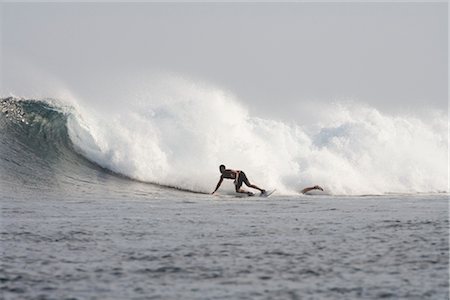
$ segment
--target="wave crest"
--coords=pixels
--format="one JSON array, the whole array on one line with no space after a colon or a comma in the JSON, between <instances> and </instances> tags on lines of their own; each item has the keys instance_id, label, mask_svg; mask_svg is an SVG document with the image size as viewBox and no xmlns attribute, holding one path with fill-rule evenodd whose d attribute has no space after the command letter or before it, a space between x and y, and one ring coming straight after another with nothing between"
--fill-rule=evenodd
<instances>
[{"instance_id":1,"label":"wave crest","mask_svg":"<svg viewBox=\"0 0 450 300\"><path fill-rule=\"evenodd\" d=\"M11 160L9 153L15 153L13 159L18 163L28 162L31 168L58 168L64 176L92 176L91 172L74 172L79 168L101 171L98 166L134 179L191 191L211 192L219 177L218 166L224 163L227 167L245 170L251 182L266 188L277 188L280 194L295 194L305 186L320 183L329 193L350 195L396 193L448 192L447 122L444 114L438 115L429 123L411 116L390 116L365 105L334 104L319 122L308 127L255 117L233 96L217 88L177 78L166 79L149 84L137 95L135 89L129 96L102 108L88 105L81 100L72 102L72 108L67 110L47 101L23 100L4 98L1 103L2 153ZM224 184L223 188L233 190L230 182ZM31 161L33 155L40 158L38 163ZM12 164L8 168L9 172L16 172Z\"/></svg>"},{"instance_id":2,"label":"wave crest","mask_svg":"<svg viewBox=\"0 0 450 300\"><path fill-rule=\"evenodd\" d=\"M69 135L79 150L91 160L109 169L136 179L192 190L207 192L212 190L219 177L218 166L223 163L229 167L245 170L249 176L250 181L267 188L276 187L280 193L293 194L308 184L321 184L332 194L367 194L437 192L448 191L447 180L447 126L444 116L439 116L430 124L413 117L389 116L367 106L350 104L336 104L322 120L309 128L251 116L246 108L234 97L216 88L178 78L151 83L137 96L127 98L127 105L104 111L84 108L78 115L69 119ZM232 190L232 183L224 186Z\"/></svg>"}]
</instances>

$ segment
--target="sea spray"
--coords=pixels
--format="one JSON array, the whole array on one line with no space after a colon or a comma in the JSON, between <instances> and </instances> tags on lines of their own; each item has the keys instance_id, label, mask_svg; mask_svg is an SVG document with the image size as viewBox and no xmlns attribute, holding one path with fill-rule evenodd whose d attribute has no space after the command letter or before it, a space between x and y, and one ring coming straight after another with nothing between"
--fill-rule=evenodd
<instances>
[{"instance_id":1,"label":"sea spray","mask_svg":"<svg viewBox=\"0 0 450 300\"><path fill-rule=\"evenodd\" d=\"M304 169L309 178L327 182L329 189L344 194L379 193L394 192L403 193L448 191L446 182L448 176L447 171L447 143L445 117L442 115L429 124L414 117L387 116L372 108L360 105L354 106L334 105L334 112L313 137L312 147L316 154L308 157L310 167Z\"/></svg>"},{"instance_id":2,"label":"sea spray","mask_svg":"<svg viewBox=\"0 0 450 300\"><path fill-rule=\"evenodd\" d=\"M165 77L164 80L153 80L143 87L132 89L111 100L112 104L104 109L95 108L80 100L75 113L68 118L69 136L78 150L89 159L103 167L135 179L196 191L211 192L219 177L218 166L223 163L228 167L245 170L251 182L267 188L277 188L280 194L296 194L305 185L320 184L331 194L370 194L432 192L448 191L447 182L447 126L445 116L441 115L430 124L411 116L389 116L363 104L335 104L330 107L330 112L318 123L308 127L255 117L233 96L216 87L175 77ZM232 190L232 182L224 184L224 189Z\"/></svg>"}]
</instances>

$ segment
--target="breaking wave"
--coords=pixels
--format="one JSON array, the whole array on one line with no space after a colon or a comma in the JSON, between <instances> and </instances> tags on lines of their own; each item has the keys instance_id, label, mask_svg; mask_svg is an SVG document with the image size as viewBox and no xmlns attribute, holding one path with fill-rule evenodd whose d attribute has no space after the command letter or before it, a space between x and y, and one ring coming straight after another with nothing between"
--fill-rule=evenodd
<instances>
[{"instance_id":1,"label":"breaking wave","mask_svg":"<svg viewBox=\"0 0 450 300\"><path fill-rule=\"evenodd\" d=\"M86 181L93 176L91 170L98 172L113 172L136 180L198 192L211 192L219 177L218 166L224 163L227 167L245 170L251 182L266 188L276 188L282 194L296 194L302 187L312 184L320 184L331 194L359 195L364 194L448 192L448 125L446 115L437 113L430 123L412 116L391 116L364 105L334 104L330 112L319 122L308 127L255 117L233 96L217 88L176 78L154 82L138 93L134 91L115 99L109 99L111 105L89 105L88 98L70 102L11 98L1 99L2 160L3 170L2 180L13 181L25 172L47 176L77 176ZM232 189L232 182L224 184L225 189Z\"/></svg>"}]
</instances>

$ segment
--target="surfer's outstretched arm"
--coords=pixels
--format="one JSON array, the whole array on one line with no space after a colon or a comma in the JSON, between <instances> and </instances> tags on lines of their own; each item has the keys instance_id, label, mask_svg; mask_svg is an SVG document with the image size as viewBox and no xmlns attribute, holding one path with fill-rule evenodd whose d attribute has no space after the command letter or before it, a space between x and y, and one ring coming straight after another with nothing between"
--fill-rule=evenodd
<instances>
[{"instance_id":1,"label":"surfer's outstretched arm","mask_svg":"<svg viewBox=\"0 0 450 300\"><path fill-rule=\"evenodd\" d=\"M323 188L319 187L321 186L316 185L316 186L304 188L305 189L301 190L301 193L304 194L312 190L319 190L323 191Z\"/></svg>"},{"instance_id":2,"label":"surfer's outstretched arm","mask_svg":"<svg viewBox=\"0 0 450 300\"><path fill-rule=\"evenodd\" d=\"M223 181L223 176L221 176L218 183L217 184L217 185L215 189L211 194L213 194L218 190L220 186Z\"/></svg>"}]
</instances>

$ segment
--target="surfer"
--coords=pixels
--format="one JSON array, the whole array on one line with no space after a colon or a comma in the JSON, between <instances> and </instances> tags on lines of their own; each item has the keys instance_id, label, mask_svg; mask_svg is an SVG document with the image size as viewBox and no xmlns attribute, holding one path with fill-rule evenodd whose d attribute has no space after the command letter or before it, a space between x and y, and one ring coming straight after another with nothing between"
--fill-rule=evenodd
<instances>
[{"instance_id":1,"label":"surfer","mask_svg":"<svg viewBox=\"0 0 450 300\"><path fill-rule=\"evenodd\" d=\"M312 187L307 187L302 190L301 191L302 194L304 194L312 190L318 190L323 191L323 188L317 185L316 185Z\"/></svg>"},{"instance_id":2,"label":"surfer","mask_svg":"<svg viewBox=\"0 0 450 300\"><path fill-rule=\"evenodd\" d=\"M253 184L250 183L246 175L243 171L239 170L226 169L225 165L220 165L219 169L221 174L219 181L215 189L212 193L213 194L218 190L223 181L223 179L234 179L235 189L237 193L245 193L249 195L255 195L252 192L241 189L242 184L245 183L248 187L253 188L259 190L262 194L266 193L266 191Z\"/></svg>"}]
</instances>

